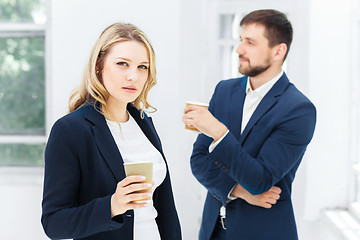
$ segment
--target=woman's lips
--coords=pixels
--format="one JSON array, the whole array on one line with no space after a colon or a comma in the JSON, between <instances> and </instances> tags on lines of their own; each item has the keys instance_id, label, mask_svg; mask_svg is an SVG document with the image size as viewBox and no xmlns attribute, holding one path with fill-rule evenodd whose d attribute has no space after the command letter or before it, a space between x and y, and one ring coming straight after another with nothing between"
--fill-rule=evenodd
<instances>
[{"instance_id":1,"label":"woman's lips","mask_svg":"<svg viewBox=\"0 0 360 240\"><path fill-rule=\"evenodd\" d=\"M125 92L131 93L135 93L137 89L135 88L137 87L131 86L127 86L122 88Z\"/></svg>"}]
</instances>

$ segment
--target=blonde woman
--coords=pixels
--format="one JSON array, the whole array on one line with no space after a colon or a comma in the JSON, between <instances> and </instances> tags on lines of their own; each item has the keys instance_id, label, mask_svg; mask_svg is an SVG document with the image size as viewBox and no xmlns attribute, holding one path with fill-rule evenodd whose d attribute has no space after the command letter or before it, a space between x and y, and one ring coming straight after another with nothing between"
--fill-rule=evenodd
<instances>
[{"instance_id":1,"label":"blonde woman","mask_svg":"<svg viewBox=\"0 0 360 240\"><path fill-rule=\"evenodd\" d=\"M148 91L156 84L155 58L153 48L144 33L132 24L116 23L105 29L94 46L80 86L70 98L69 107L70 113L57 121L52 128L45 151L45 168L42 221L44 230L49 237L57 239L62 238L108 240L158 240L162 239L174 240L181 239L180 225L174 202L168 169L159 139L151 119L144 111L151 107L147 100ZM125 176L123 164L143 161L153 161L154 172L153 185L145 183L142 176ZM151 187L153 190L152 201L145 203L138 203L133 201L146 198L147 194L137 192Z\"/></svg>"}]
</instances>

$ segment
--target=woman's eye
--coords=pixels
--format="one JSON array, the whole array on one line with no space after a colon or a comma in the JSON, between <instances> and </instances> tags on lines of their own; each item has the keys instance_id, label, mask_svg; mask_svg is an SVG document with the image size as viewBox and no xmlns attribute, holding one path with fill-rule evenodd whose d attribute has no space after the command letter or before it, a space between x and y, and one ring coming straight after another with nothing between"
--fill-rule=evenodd
<instances>
[{"instance_id":1,"label":"woman's eye","mask_svg":"<svg viewBox=\"0 0 360 240\"><path fill-rule=\"evenodd\" d=\"M148 68L148 66L144 65L140 65L139 68L142 69L147 70Z\"/></svg>"},{"instance_id":2,"label":"woman's eye","mask_svg":"<svg viewBox=\"0 0 360 240\"><path fill-rule=\"evenodd\" d=\"M118 62L117 65L123 66L127 66L127 63L125 62Z\"/></svg>"}]
</instances>

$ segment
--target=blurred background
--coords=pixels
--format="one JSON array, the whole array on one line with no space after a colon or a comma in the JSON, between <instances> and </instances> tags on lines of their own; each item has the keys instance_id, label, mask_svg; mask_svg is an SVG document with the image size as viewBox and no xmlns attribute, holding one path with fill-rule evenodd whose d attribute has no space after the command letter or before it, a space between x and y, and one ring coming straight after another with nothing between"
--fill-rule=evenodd
<instances>
[{"instance_id":1,"label":"blurred background","mask_svg":"<svg viewBox=\"0 0 360 240\"><path fill-rule=\"evenodd\" d=\"M67 112L67 105L70 93L79 83L91 49L102 30L112 23L121 21L135 24L147 34L156 50L158 84L150 93L150 103L159 110L152 116L161 139L170 169L175 197L185 240L196 240L199 229L205 190L192 175L189 163L193 143L197 134L185 131L181 119L186 100L208 102L216 85L220 80L238 76L237 69L237 57L233 52L239 42L239 22L244 15L253 10L271 8L285 12L294 26L294 41L284 68L290 79L317 106L318 116L316 132L299 169L293 187L293 199L300 240L319 240L360 239L360 166L360 86L360 0L136 0L132 1L114 0L0 0L0 239L19 239L38 240L47 239L40 224L43 174L43 151L52 124Z\"/></svg>"}]
</instances>

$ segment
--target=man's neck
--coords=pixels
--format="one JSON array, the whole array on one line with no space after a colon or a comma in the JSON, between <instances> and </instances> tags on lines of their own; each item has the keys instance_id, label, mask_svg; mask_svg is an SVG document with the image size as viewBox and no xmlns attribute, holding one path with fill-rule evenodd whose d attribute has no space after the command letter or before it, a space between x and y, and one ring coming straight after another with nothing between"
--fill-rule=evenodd
<instances>
[{"instance_id":1,"label":"man's neck","mask_svg":"<svg viewBox=\"0 0 360 240\"><path fill-rule=\"evenodd\" d=\"M275 77L282 71L281 66L279 67L274 67L272 66L264 72L254 77L249 77L251 88L254 90L258 88L268 82Z\"/></svg>"}]
</instances>

